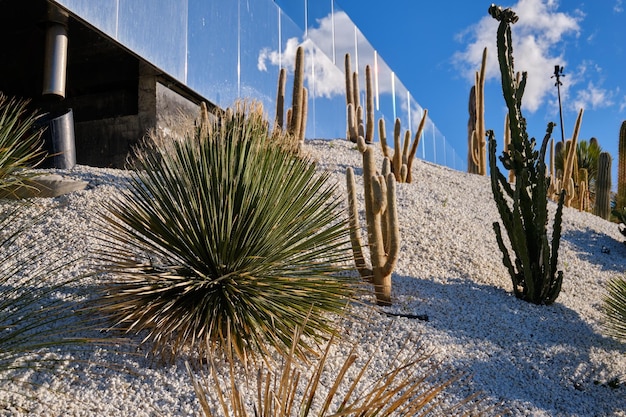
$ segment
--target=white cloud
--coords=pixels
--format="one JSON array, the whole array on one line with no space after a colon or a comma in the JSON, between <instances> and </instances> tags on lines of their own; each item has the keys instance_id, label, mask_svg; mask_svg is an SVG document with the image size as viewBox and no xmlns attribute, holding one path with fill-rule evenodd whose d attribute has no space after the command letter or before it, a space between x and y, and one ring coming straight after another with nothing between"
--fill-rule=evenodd
<instances>
[{"instance_id":1,"label":"white cloud","mask_svg":"<svg viewBox=\"0 0 626 417\"><path fill-rule=\"evenodd\" d=\"M261 71L268 71L268 65L281 66L293 71L296 49L301 44L305 49L305 78L311 95L330 98L339 95L345 95L344 59L346 52L351 54L352 70L359 73L361 91L365 88L364 73L365 66L369 65L373 68L376 60L378 70L377 83L378 93L391 92L391 71L386 63L379 58L375 59L375 51L344 11L335 13L333 20L330 15L317 20L317 26L308 29L308 38L302 42L297 38L288 39L285 49L281 52L267 48L262 49L259 53L257 61L257 68ZM332 62L333 51L336 58L336 63ZM359 54L354 54L355 48ZM333 33L335 41L333 46Z\"/></svg>"},{"instance_id":2,"label":"white cloud","mask_svg":"<svg viewBox=\"0 0 626 417\"><path fill-rule=\"evenodd\" d=\"M626 96L625 94L622 98L619 109L620 113L626 110Z\"/></svg>"},{"instance_id":3,"label":"white cloud","mask_svg":"<svg viewBox=\"0 0 626 417\"><path fill-rule=\"evenodd\" d=\"M535 112L554 91L554 79L550 78L553 73L555 65L566 66L567 63L562 53L556 54L558 44L567 36L580 34L579 16L573 16L557 11L558 5L557 0L519 0L512 7L519 17L519 21L512 26L514 47L515 71L527 71L528 79L523 101L524 108L531 112ZM475 72L480 66L483 48L486 46L489 50L486 74L487 79L499 78L499 70L497 62L496 35L498 22L490 16L486 16L460 36L460 41L469 36L471 40L464 51L455 54L454 60L466 78L473 81ZM568 85L564 84L562 88L562 94L567 94Z\"/></svg>"},{"instance_id":4,"label":"white cloud","mask_svg":"<svg viewBox=\"0 0 626 417\"><path fill-rule=\"evenodd\" d=\"M607 90L594 85L594 83L590 81L584 89L581 89L576 92L576 96L573 103L574 109L591 109L593 110L610 106L614 104L612 99L613 93Z\"/></svg>"},{"instance_id":5,"label":"white cloud","mask_svg":"<svg viewBox=\"0 0 626 417\"><path fill-rule=\"evenodd\" d=\"M616 0L616 2L613 8L613 11L616 13L620 13L624 11L623 4L623 0Z\"/></svg>"}]
</instances>

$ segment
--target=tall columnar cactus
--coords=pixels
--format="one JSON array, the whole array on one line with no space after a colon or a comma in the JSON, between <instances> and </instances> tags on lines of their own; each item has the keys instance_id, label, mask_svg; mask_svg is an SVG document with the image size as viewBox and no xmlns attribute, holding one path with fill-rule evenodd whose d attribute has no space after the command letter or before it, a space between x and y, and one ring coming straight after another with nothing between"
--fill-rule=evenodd
<instances>
[{"instance_id":1,"label":"tall columnar cactus","mask_svg":"<svg viewBox=\"0 0 626 417\"><path fill-rule=\"evenodd\" d=\"M616 200L616 210L623 210L626 206L626 120L622 122L619 135L618 162L618 184Z\"/></svg>"},{"instance_id":2,"label":"tall columnar cactus","mask_svg":"<svg viewBox=\"0 0 626 417\"><path fill-rule=\"evenodd\" d=\"M578 185L578 178L577 149L578 137L583 114L584 110L580 108L576 121L573 134L571 140L568 141L566 146L567 154L564 163L564 169L562 181L563 186L566 190L566 194L565 205L569 207L578 196L576 194L576 185Z\"/></svg>"},{"instance_id":3,"label":"tall columnar cactus","mask_svg":"<svg viewBox=\"0 0 626 417\"><path fill-rule=\"evenodd\" d=\"M596 193L594 213L598 216L607 220L609 220L611 212L610 201L611 203L611 168L612 160L611 155L607 152L601 152L598 161L598 166L596 183L595 187Z\"/></svg>"},{"instance_id":4,"label":"tall columnar cactus","mask_svg":"<svg viewBox=\"0 0 626 417\"><path fill-rule=\"evenodd\" d=\"M363 253L363 242L361 236L361 230L358 219L358 212L354 172L350 166L347 170L347 182L351 240L354 258L357 269L362 277L367 281L373 283L378 306L386 306L391 305L391 275L398 259L400 243L400 236L397 212L396 195L396 183L394 175L390 170L390 162L388 158L384 159L382 174L377 173L375 166L374 149L366 144L363 138L358 137L358 146L363 155L363 176L365 208L371 263L371 268L367 266Z\"/></svg>"},{"instance_id":5,"label":"tall columnar cactus","mask_svg":"<svg viewBox=\"0 0 626 417\"><path fill-rule=\"evenodd\" d=\"M515 185L511 186L496 164L496 141L492 130L488 131L489 143L489 159L491 183L495 201L515 258L513 262L508 248L504 241L500 225L497 221L493 225L498 245L503 255L503 262L511 277L515 296L526 301L538 304L551 304L559 296L563 277L562 271L557 271L558 251L561 233L561 223L564 194L562 190L554 219L551 246L548 239L547 226L548 219L547 196L549 181L546 175L545 152L554 127L554 123L549 123L540 150L535 151L535 139L529 137L526 131L526 121L521 113L522 98L526 81L526 73L522 74L520 81L516 82L514 75L511 29L510 25L519 19L512 10L492 5L489 9L490 15L500 22L497 31L497 45L503 92L508 110L511 134L510 151L502 153L500 160L505 168L515 172ZM508 203L512 199L512 208Z\"/></svg>"},{"instance_id":6,"label":"tall columnar cactus","mask_svg":"<svg viewBox=\"0 0 626 417\"><path fill-rule=\"evenodd\" d=\"M285 94L286 80L287 72L285 68L281 68L279 72L279 77L278 82L276 103L276 107L275 128L282 131L284 124L284 114L285 98Z\"/></svg>"},{"instance_id":7,"label":"tall columnar cactus","mask_svg":"<svg viewBox=\"0 0 626 417\"><path fill-rule=\"evenodd\" d=\"M373 142L374 138L375 123L374 108L373 85L371 69L368 64L365 69L366 77L366 84L365 89L366 93L365 120L363 120L363 109L360 103L359 94L358 72L351 72L351 65L350 54L346 52L345 59L345 72L346 94L347 118L347 139L356 143L359 136L363 136L365 140L368 144Z\"/></svg>"},{"instance_id":8,"label":"tall columnar cactus","mask_svg":"<svg viewBox=\"0 0 626 417\"><path fill-rule=\"evenodd\" d=\"M589 207L589 177L588 170L584 168L579 168L578 173L578 177L577 206L580 211L588 211Z\"/></svg>"},{"instance_id":9,"label":"tall columnar cactus","mask_svg":"<svg viewBox=\"0 0 626 417\"><path fill-rule=\"evenodd\" d=\"M306 122L305 116L307 112L306 108L307 106L307 92L303 85L304 79L304 50L302 46L299 46L296 51L294 75L293 86L291 119L289 122L288 132L295 137L302 143L305 137L300 136L305 130L302 125L307 123Z\"/></svg>"},{"instance_id":10,"label":"tall columnar cactus","mask_svg":"<svg viewBox=\"0 0 626 417\"><path fill-rule=\"evenodd\" d=\"M401 123L399 118L396 119L394 126L394 148L393 155L390 148L387 144L387 140L384 119L379 119L379 133L380 143L384 156L391 161L391 169L398 183L412 183L412 166L428 114L428 110L424 109L423 115L412 143L411 142L411 132L408 130L405 131L403 144L401 146Z\"/></svg>"},{"instance_id":11,"label":"tall columnar cactus","mask_svg":"<svg viewBox=\"0 0 626 417\"><path fill-rule=\"evenodd\" d=\"M475 91L477 86L473 85L470 90L468 104L468 113L469 113L467 129L467 143L468 147L467 160L467 173L478 174L478 167L474 161L472 149L474 133L476 128L476 95Z\"/></svg>"},{"instance_id":12,"label":"tall columnar cactus","mask_svg":"<svg viewBox=\"0 0 626 417\"><path fill-rule=\"evenodd\" d=\"M469 148L469 152L473 162L472 167L476 166L478 175L487 175L487 155L484 113L484 89L487 53L486 46L483 51L481 66L480 71L476 71L475 78L475 86L474 90L475 100L475 114L476 120L474 130L471 135L471 139Z\"/></svg>"},{"instance_id":13,"label":"tall columnar cactus","mask_svg":"<svg viewBox=\"0 0 626 417\"><path fill-rule=\"evenodd\" d=\"M280 131L286 129L288 133L300 143L304 142L307 118L308 93L304 85L304 50L302 46L298 46L296 52L292 96L292 106L286 112L286 118L284 109L285 99L286 69L282 68L279 73L277 92L275 125L274 129Z\"/></svg>"}]
</instances>

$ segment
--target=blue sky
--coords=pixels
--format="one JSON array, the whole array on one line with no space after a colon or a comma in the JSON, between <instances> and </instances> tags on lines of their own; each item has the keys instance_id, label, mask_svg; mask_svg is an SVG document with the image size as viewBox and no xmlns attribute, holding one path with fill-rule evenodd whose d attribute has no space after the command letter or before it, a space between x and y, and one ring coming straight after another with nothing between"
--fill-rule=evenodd
<instances>
[{"instance_id":1,"label":"blue sky","mask_svg":"<svg viewBox=\"0 0 626 417\"><path fill-rule=\"evenodd\" d=\"M543 138L548 120L559 124L557 91L552 77L555 65L564 66L561 91L565 137L571 137L578 109L585 108L579 139L586 140L595 136L603 148L613 155L613 171L616 172L619 128L626 115L626 0L520 0L511 3L498 3L504 7L513 7L520 19L513 27L515 66L516 71L528 71L528 83L523 101L523 111L528 123L528 131L531 136ZM421 105L429 110L430 116L441 132L461 156L465 157L467 150L468 95L485 46L489 49L485 93L486 128L495 130L497 137L502 137L505 110L496 58L496 22L486 13L490 3L464 0L449 0L445 2L433 2L409 0L337 0L338 4L350 17L377 51ZM553 137L560 139L560 127L556 126ZM617 179L614 173L613 184L615 188Z\"/></svg>"}]
</instances>

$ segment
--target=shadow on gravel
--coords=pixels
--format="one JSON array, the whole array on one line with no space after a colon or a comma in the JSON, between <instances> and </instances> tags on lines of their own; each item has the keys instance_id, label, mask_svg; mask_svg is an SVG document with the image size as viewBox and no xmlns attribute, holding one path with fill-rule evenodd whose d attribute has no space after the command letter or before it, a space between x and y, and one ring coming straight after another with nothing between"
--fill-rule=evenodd
<instances>
[{"instance_id":1,"label":"shadow on gravel","mask_svg":"<svg viewBox=\"0 0 626 417\"><path fill-rule=\"evenodd\" d=\"M398 301L396 307L416 315L428 315L429 321L423 325L434 328L439 336L442 332L450 346L440 346L446 351L451 349L451 364L459 370L471 374L477 389L503 401L505 406L511 407L513 401L531 404L546 411L548 415L611 415L626 409L626 376L623 365L626 345L602 335L573 310L557 302L549 306L538 306L519 300L503 289L477 284L468 278L453 278L444 283L404 276L394 276L394 296ZM455 352L455 349L471 351L471 355ZM585 409L593 403L593 410ZM616 378L619 382L615 389Z\"/></svg>"},{"instance_id":2,"label":"shadow on gravel","mask_svg":"<svg viewBox=\"0 0 626 417\"><path fill-rule=\"evenodd\" d=\"M584 231L578 230L564 230L562 237L562 242L566 241L577 250L579 258L591 264L600 266L604 270L608 270L623 273L626 269L626 246L623 242L618 241L611 237L588 228Z\"/></svg>"}]
</instances>

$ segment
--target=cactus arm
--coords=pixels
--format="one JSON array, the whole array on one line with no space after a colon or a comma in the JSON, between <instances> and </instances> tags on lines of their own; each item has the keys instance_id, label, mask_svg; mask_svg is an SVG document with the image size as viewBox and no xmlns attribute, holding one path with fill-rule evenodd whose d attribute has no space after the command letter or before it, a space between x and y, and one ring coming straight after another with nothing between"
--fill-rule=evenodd
<instances>
[{"instance_id":1,"label":"cactus arm","mask_svg":"<svg viewBox=\"0 0 626 417\"><path fill-rule=\"evenodd\" d=\"M426 120L428 117L428 109L424 109L424 113L422 116L422 120L420 120L420 124L418 125L417 130L413 139L413 143L411 146L411 150L409 153L409 157L407 163L410 173L411 171L411 167L413 164L413 159L415 159L415 154L417 154L417 149L420 143L421 138L424 131L424 126L426 126ZM412 177L408 173L408 178ZM410 180L406 182L411 182Z\"/></svg>"},{"instance_id":2,"label":"cactus arm","mask_svg":"<svg viewBox=\"0 0 626 417\"><path fill-rule=\"evenodd\" d=\"M616 210L621 211L626 205L626 120L624 120L621 125L619 134L618 147L618 178L616 202Z\"/></svg>"},{"instance_id":3,"label":"cactus arm","mask_svg":"<svg viewBox=\"0 0 626 417\"><path fill-rule=\"evenodd\" d=\"M358 123L357 127L357 132L358 136L361 136L365 138L365 128L363 122L363 110L362 106L358 105L356 109L356 122Z\"/></svg>"},{"instance_id":4,"label":"cactus arm","mask_svg":"<svg viewBox=\"0 0 626 417\"><path fill-rule=\"evenodd\" d=\"M355 107L356 108L360 106L360 90L358 78L358 74L355 70L352 75L353 94L353 98L352 100Z\"/></svg>"},{"instance_id":5,"label":"cactus arm","mask_svg":"<svg viewBox=\"0 0 626 417\"><path fill-rule=\"evenodd\" d=\"M286 78L286 68L281 68L279 72L279 77L277 90L276 109L276 127L282 131L284 124L284 110Z\"/></svg>"},{"instance_id":6,"label":"cactus arm","mask_svg":"<svg viewBox=\"0 0 626 417\"><path fill-rule=\"evenodd\" d=\"M583 114L583 109L580 109L575 124L574 131L567 154L567 157L563 177L563 182L564 186L568 186L573 175L576 153L577 141L581 123ZM569 186L566 201L566 206L569 206L571 202L574 197L573 190L571 186Z\"/></svg>"},{"instance_id":7,"label":"cactus arm","mask_svg":"<svg viewBox=\"0 0 626 417\"><path fill-rule=\"evenodd\" d=\"M562 217L565 195L563 190L561 190L558 203L553 226L552 247L550 270L550 277L556 276L555 282L552 285L549 290L549 294L545 302L547 304L553 303L559 295L561 288L563 279L563 275L562 271L557 271L558 252L560 244L560 240L562 229Z\"/></svg>"},{"instance_id":8,"label":"cactus arm","mask_svg":"<svg viewBox=\"0 0 626 417\"><path fill-rule=\"evenodd\" d=\"M400 240L399 223L397 211L396 194L396 183L394 175L389 173L386 177L386 186L387 194L386 198L387 202L387 228L390 234L390 240L386 256L386 260L382 268L382 276L390 276L396 265L399 256Z\"/></svg>"},{"instance_id":9,"label":"cactus arm","mask_svg":"<svg viewBox=\"0 0 626 417\"><path fill-rule=\"evenodd\" d=\"M371 268L368 268L366 264L362 249L363 243L360 224L359 225L356 192L356 187L354 175L352 168L350 166L346 172L348 196L349 221L350 231L350 238L355 264L358 272L363 279L371 281L373 276Z\"/></svg>"},{"instance_id":10,"label":"cactus arm","mask_svg":"<svg viewBox=\"0 0 626 417\"><path fill-rule=\"evenodd\" d=\"M304 66L304 50L300 45L296 51L294 75L294 81L292 97L292 116L289 128L289 133L295 136L300 134L302 119L303 92Z\"/></svg>"},{"instance_id":11,"label":"cactus arm","mask_svg":"<svg viewBox=\"0 0 626 417\"><path fill-rule=\"evenodd\" d=\"M379 127L379 137L380 143L384 157L389 158L390 158L386 135L385 127L385 123L383 118L380 118L378 123Z\"/></svg>"},{"instance_id":12,"label":"cactus arm","mask_svg":"<svg viewBox=\"0 0 626 417\"><path fill-rule=\"evenodd\" d=\"M351 104L354 106L355 104L353 100L354 96L352 80L351 61L349 52L345 54L344 65L345 71L344 76L345 74L346 94L346 104L347 106Z\"/></svg>"},{"instance_id":13,"label":"cactus arm","mask_svg":"<svg viewBox=\"0 0 626 417\"><path fill-rule=\"evenodd\" d=\"M478 158L479 162L479 175L487 175L486 137L485 131L484 108L484 90L487 54L487 48L485 47L483 51L480 72L476 72L476 116L477 120L476 127L476 134L479 156Z\"/></svg>"},{"instance_id":14,"label":"cactus arm","mask_svg":"<svg viewBox=\"0 0 626 417\"><path fill-rule=\"evenodd\" d=\"M354 142L357 136L356 115L354 105L351 103L347 105L347 139Z\"/></svg>"},{"instance_id":15,"label":"cactus arm","mask_svg":"<svg viewBox=\"0 0 626 417\"><path fill-rule=\"evenodd\" d=\"M300 143L304 143L306 131L308 112L308 92L307 88L302 87L302 99L301 116L300 131L298 137Z\"/></svg>"},{"instance_id":16,"label":"cactus arm","mask_svg":"<svg viewBox=\"0 0 626 417\"><path fill-rule=\"evenodd\" d=\"M478 168L480 165L480 149L479 140L477 136L477 130L473 130L475 131L472 131L470 151L472 161ZM480 173L479 167L477 173Z\"/></svg>"},{"instance_id":17,"label":"cactus arm","mask_svg":"<svg viewBox=\"0 0 626 417\"><path fill-rule=\"evenodd\" d=\"M407 129L405 132L403 145L401 157L401 161L402 165L404 165L408 163L408 159L409 149L411 137L411 132Z\"/></svg>"},{"instance_id":18,"label":"cactus arm","mask_svg":"<svg viewBox=\"0 0 626 417\"><path fill-rule=\"evenodd\" d=\"M394 153L392 163L392 170L394 173L397 181L401 181L400 174L400 168L402 163L401 158L401 147L400 143L401 131L401 123L399 118L396 118L394 126Z\"/></svg>"},{"instance_id":19,"label":"cactus arm","mask_svg":"<svg viewBox=\"0 0 626 417\"><path fill-rule=\"evenodd\" d=\"M365 139L366 143L373 143L374 137L374 128L375 124L374 111L374 105L371 70L369 64L366 67L366 120Z\"/></svg>"},{"instance_id":20,"label":"cactus arm","mask_svg":"<svg viewBox=\"0 0 626 417\"><path fill-rule=\"evenodd\" d=\"M511 276L514 290L517 294L520 286L519 280L517 278L517 274L513 265L510 258L508 250L504 242L499 222L494 222L493 226L496 236L496 240L499 248L502 254L503 263L509 272L510 276Z\"/></svg>"}]
</instances>

